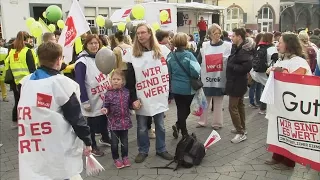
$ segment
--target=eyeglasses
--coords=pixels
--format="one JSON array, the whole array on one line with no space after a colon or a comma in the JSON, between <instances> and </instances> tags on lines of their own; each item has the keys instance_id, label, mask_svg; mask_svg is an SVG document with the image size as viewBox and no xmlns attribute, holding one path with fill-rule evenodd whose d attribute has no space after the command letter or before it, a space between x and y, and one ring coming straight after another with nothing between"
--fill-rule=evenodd
<instances>
[{"instance_id":1,"label":"eyeglasses","mask_svg":"<svg viewBox=\"0 0 320 180\"><path fill-rule=\"evenodd\" d=\"M100 44L97 42L90 42L92 43L88 43L88 45L95 46Z\"/></svg>"},{"instance_id":2,"label":"eyeglasses","mask_svg":"<svg viewBox=\"0 0 320 180\"><path fill-rule=\"evenodd\" d=\"M144 35L149 32L143 31L139 32L137 32L136 35Z\"/></svg>"}]
</instances>

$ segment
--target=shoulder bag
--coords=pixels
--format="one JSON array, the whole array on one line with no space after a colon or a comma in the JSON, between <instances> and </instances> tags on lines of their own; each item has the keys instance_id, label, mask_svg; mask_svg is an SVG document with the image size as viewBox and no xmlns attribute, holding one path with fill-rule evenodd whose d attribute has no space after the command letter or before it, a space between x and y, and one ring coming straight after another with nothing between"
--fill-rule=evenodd
<instances>
[{"instance_id":1,"label":"shoulder bag","mask_svg":"<svg viewBox=\"0 0 320 180\"><path fill-rule=\"evenodd\" d=\"M178 64L187 75L189 77L191 86L194 90L198 90L203 87L203 84L199 77L197 78L191 76L190 74L181 63L178 58L177 59L176 53L173 53L174 56L176 61Z\"/></svg>"}]
</instances>

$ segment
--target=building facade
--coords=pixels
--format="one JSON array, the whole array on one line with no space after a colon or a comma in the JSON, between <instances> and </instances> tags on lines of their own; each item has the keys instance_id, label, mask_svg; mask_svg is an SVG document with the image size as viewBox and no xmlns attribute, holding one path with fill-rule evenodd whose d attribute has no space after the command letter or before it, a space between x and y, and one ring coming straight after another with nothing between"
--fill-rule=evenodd
<instances>
[{"instance_id":1,"label":"building facade","mask_svg":"<svg viewBox=\"0 0 320 180\"><path fill-rule=\"evenodd\" d=\"M301 28L307 28L310 30L312 30L316 28L320 28L320 1L318 0L281 0L280 17L281 26L280 29L282 31L294 31Z\"/></svg>"},{"instance_id":2,"label":"building facade","mask_svg":"<svg viewBox=\"0 0 320 180\"><path fill-rule=\"evenodd\" d=\"M28 31L25 22L26 18L33 17L37 20L40 16L41 18L43 13L49 5L58 5L62 10L64 14L64 19L65 19L71 5L72 0L0 0L1 12L0 23L1 21L0 32L1 38L10 39L8 38L16 37L16 34L20 31ZM111 16L114 11L123 7L128 6L134 4L134 0L79 0L80 5L82 8L88 22L91 26L95 26L95 18L98 14L107 17ZM104 31L103 28L99 30Z\"/></svg>"}]
</instances>

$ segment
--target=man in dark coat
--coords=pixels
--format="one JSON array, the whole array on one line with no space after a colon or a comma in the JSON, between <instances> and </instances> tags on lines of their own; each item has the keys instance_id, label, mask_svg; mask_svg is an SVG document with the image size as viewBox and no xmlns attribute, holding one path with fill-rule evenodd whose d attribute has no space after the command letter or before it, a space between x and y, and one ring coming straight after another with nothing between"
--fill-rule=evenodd
<instances>
[{"instance_id":1,"label":"man in dark coat","mask_svg":"<svg viewBox=\"0 0 320 180\"><path fill-rule=\"evenodd\" d=\"M253 38L246 38L246 30L243 28L238 28L233 30L233 35L232 39L233 43L233 47L231 51L231 54L228 59L226 71L226 76L227 80L226 85L226 93L229 97L229 110L232 120L235 129L231 131L237 135L231 140L234 143L239 143L247 139L246 135L247 133L245 123L245 112L243 100L244 100L244 96L247 90L247 75L250 71L252 67L252 61L254 52L255 44Z\"/></svg>"}]
</instances>

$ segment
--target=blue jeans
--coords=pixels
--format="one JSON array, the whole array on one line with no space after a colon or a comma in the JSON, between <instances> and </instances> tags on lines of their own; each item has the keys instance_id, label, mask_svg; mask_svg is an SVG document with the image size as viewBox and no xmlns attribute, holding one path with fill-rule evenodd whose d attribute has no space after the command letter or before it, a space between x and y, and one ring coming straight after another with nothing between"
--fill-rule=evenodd
<instances>
[{"instance_id":1,"label":"blue jeans","mask_svg":"<svg viewBox=\"0 0 320 180\"><path fill-rule=\"evenodd\" d=\"M252 85L250 87L249 92L249 96L250 104L255 105L253 104L258 105L260 104L260 100L262 92L263 85L257 82L253 81ZM256 104L255 102L256 99Z\"/></svg>"},{"instance_id":2,"label":"blue jeans","mask_svg":"<svg viewBox=\"0 0 320 180\"><path fill-rule=\"evenodd\" d=\"M150 145L148 130L148 116L136 115L137 123L137 141L139 149L138 148L139 153L146 154L148 154ZM156 152L159 153L166 152L165 136L164 117L164 113L160 113L155 115L154 114L153 118L155 126L156 142Z\"/></svg>"}]
</instances>

